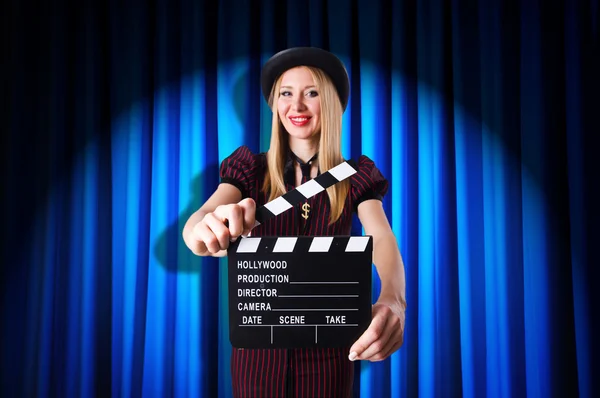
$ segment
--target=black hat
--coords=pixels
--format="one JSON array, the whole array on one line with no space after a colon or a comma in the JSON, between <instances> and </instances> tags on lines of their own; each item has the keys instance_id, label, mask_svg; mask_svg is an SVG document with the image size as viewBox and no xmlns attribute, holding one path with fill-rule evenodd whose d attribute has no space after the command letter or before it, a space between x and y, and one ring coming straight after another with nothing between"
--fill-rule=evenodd
<instances>
[{"instance_id":1,"label":"black hat","mask_svg":"<svg viewBox=\"0 0 600 398\"><path fill-rule=\"evenodd\" d=\"M325 50L314 47L296 47L281 51L270 58L265 64L262 69L261 80L261 85L264 98L268 102L273 85L278 78L287 70L298 66L310 66L320 68L329 76L337 90L343 110L345 110L347 105L350 90L349 79L345 66L340 59L333 54Z\"/></svg>"}]
</instances>

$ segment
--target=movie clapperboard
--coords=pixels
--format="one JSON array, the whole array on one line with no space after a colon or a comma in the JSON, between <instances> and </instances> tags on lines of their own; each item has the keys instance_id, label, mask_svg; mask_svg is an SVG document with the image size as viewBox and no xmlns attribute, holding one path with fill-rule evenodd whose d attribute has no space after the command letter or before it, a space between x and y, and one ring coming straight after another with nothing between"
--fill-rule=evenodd
<instances>
[{"instance_id":1,"label":"movie clapperboard","mask_svg":"<svg viewBox=\"0 0 600 398\"><path fill-rule=\"evenodd\" d=\"M352 345L368 327L371 320L371 278L373 241L371 236L338 236L320 237L304 236L282 237L254 237L250 236L231 243L228 252L228 275L230 343L237 348L284 348L337 347ZM356 169L352 161L346 161L257 209L255 226L259 225L356 173Z\"/></svg>"}]
</instances>

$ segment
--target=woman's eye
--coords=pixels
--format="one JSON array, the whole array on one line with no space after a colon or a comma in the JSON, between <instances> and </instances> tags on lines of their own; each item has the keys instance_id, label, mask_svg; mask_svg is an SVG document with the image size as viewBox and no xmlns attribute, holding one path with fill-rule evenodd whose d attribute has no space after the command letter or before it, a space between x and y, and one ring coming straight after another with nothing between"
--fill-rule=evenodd
<instances>
[{"instance_id":1,"label":"woman's eye","mask_svg":"<svg viewBox=\"0 0 600 398\"><path fill-rule=\"evenodd\" d=\"M307 95L310 97L314 97L318 96L318 92L314 90L312 90L307 93Z\"/></svg>"},{"instance_id":2,"label":"woman's eye","mask_svg":"<svg viewBox=\"0 0 600 398\"><path fill-rule=\"evenodd\" d=\"M284 91L280 93L280 96L288 96L292 94L288 91Z\"/></svg>"}]
</instances>

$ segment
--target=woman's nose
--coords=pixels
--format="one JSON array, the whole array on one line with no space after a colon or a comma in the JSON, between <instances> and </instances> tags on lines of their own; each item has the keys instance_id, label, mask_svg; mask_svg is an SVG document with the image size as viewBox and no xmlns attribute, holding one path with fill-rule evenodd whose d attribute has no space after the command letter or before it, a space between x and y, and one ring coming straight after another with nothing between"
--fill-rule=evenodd
<instances>
[{"instance_id":1,"label":"woman's nose","mask_svg":"<svg viewBox=\"0 0 600 398\"><path fill-rule=\"evenodd\" d=\"M304 109L305 105L303 101L302 97L295 98L292 104L293 109L297 110L301 110Z\"/></svg>"}]
</instances>

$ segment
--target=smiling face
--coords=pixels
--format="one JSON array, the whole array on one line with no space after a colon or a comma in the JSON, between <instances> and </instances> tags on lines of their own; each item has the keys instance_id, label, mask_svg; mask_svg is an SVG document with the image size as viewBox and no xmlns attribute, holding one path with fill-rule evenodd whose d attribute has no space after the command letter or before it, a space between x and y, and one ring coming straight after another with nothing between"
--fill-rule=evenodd
<instances>
[{"instance_id":1,"label":"smiling face","mask_svg":"<svg viewBox=\"0 0 600 398\"><path fill-rule=\"evenodd\" d=\"M321 126L320 117L320 98L312 76L309 70L303 67L297 67L287 71L283 74L277 102L277 109L280 120L285 129L290 134L290 139L311 140L315 139L320 131Z\"/></svg>"}]
</instances>

